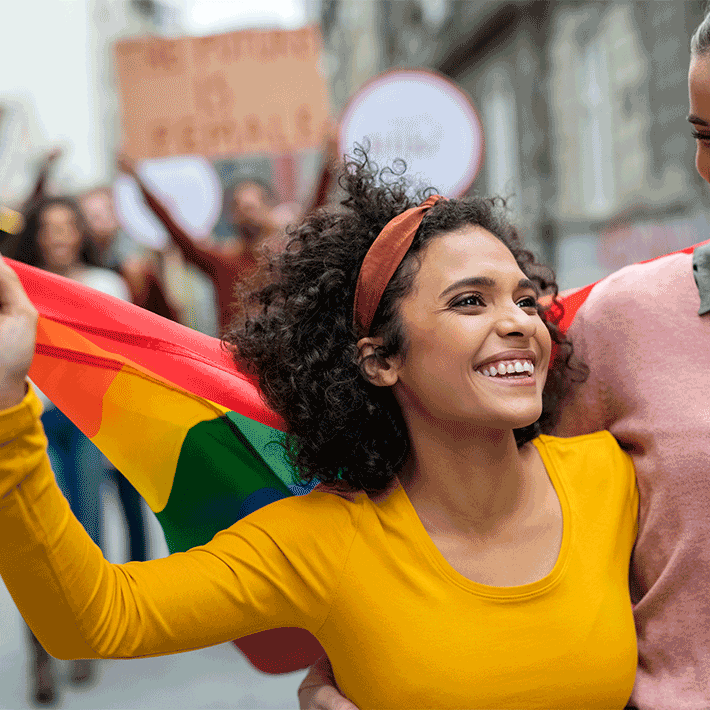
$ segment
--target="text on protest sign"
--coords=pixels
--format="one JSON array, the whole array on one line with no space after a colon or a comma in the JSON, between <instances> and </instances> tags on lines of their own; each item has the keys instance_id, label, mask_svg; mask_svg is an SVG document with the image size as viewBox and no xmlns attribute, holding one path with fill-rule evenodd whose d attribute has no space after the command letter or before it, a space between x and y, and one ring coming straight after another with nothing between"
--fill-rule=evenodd
<instances>
[{"instance_id":1,"label":"text on protest sign","mask_svg":"<svg viewBox=\"0 0 710 710\"><path fill-rule=\"evenodd\" d=\"M190 154L218 157L236 156L253 153L281 153L320 146L330 115L327 90L321 71L321 40L318 27L312 26L297 30L250 30L210 36L174 39L144 38L123 40L116 44L117 74L122 103L122 116L125 152L135 160Z\"/></svg>"}]
</instances>

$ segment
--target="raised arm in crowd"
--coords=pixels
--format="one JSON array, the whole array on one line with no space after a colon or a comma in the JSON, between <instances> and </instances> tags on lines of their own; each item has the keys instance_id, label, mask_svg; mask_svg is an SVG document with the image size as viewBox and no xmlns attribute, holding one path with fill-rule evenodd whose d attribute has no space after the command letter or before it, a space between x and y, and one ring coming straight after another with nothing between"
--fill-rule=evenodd
<instances>
[{"instance_id":1,"label":"raised arm in crowd","mask_svg":"<svg viewBox=\"0 0 710 710\"><path fill-rule=\"evenodd\" d=\"M200 241L194 239L175 217L171 210L139 175L134 162L122 154L118 160L119 168L136 181L147 204L164 226L185 260L207 274L213 282L218 302L220 328L223 333L233 318L234 284L251 278L257 270L262 246L277 247L282 233L282 226L275 217L276 197L271 186L255 178L245 179L234 186L231 191L229 209L237 238L232 238L220 244L211 239ZM329 138L327 144L328 150L311 203L298 215L299 219L325 204L332 184L335 147L333 139Z\"/></svg>"}]
</instances>

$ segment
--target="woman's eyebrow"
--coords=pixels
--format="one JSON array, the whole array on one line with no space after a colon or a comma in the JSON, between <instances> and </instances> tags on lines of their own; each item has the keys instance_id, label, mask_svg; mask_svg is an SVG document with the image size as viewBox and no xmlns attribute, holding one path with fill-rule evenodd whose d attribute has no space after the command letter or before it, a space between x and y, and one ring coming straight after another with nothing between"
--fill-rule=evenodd
<instances>
[{"instance_id":1,"label":"woman's eyebrow","mask_svg":"<svg viewBox=\"0 0 710 710\"><path fill-rule=\"evenodd\" d=\"M478 276L480 277L468 277L455 282L449 286L440 294L439 298L442 298L451 292L462 287L473 287L477 286L489 288L495 288L497 284L495 280L489 277ZM539 290L536 284L528 278L521 278L517 285L517 289L522 289L529 288L539 295Z\"/></svg>"}]
</instances>

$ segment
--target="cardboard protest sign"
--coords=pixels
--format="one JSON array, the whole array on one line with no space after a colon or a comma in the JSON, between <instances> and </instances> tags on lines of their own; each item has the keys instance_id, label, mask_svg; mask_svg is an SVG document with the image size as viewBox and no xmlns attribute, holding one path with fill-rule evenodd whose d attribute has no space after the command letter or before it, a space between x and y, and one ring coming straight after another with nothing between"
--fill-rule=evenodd
<instances>
[{"instance_id":1,"label":"cardboard protest sign","mask_svg":"<svg viewBox=\"0 0 710 710\"><path fill-rule=\"evenodd\" d=\"M391 165L400 158L406 162L408 176L420 187L432 186L443 195L454 197L464 194L474 180L482 163L484 144L482 126L472 102L462 89L445 77L431 70L390 70L367 82L353 97L344 110L339 123L339 147L341 153L352 153L356 144L370 144L369 157L381 167Z\"/></svg>"},{"instance_id":2,"label":"cardboard protest sign","mask_svg":"<svg viewBox=\"0 0 710 710\"><path fill-rule=\"evenodd\" d=\"M119 41L115 46L118 84L122 103L124 150L133 160L195 154L211 157L234 156L257 153L283 153L321 145L330 114L326 84L321 72L321 39L318 27L312 26L297 30L250 30L210 36L173 39L142 38Z\"/></svg>"}]
</instances>

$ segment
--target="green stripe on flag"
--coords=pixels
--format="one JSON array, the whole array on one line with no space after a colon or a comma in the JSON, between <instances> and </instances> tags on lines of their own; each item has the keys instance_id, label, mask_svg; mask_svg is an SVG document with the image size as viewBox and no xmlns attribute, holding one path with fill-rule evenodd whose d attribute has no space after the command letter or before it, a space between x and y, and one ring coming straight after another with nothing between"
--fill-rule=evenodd
<instances>
[{"instance_id":1,"label":"green stripe on flag","mask_svg":"<svg viewBox=\"0 0 710 710\"><path fill-rule=\"evenodd\" d=\"M290 470L277 444L269 444L283 433L232 412L224 416L197 424L188 431L182 446L169 499L164 509L156 515L163 529L170 552L183 551L208 542L216 533L229 527L241 517L266 504L291 495L283 478L289 476ZM273 433L269 440L267 430Z\"/></svg>"},{"instance_id":2,"label":"green stripe on flag","mask_svg":"<svg viewBox=\"0 0 710 710\"><path fill-rule=\"evenodd\" d=\"M286 435L283 432L268 426L246 416L230 411L226 415L253 446L262 459L286 486L302 483L287 459L285 450L282 444Z\"/></svg>"}]
</instances>

